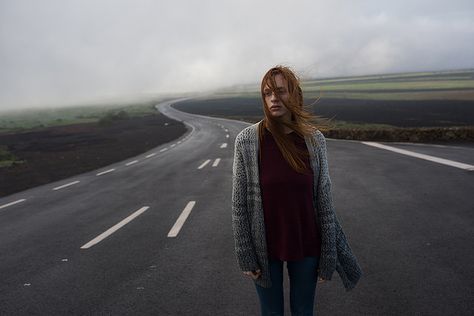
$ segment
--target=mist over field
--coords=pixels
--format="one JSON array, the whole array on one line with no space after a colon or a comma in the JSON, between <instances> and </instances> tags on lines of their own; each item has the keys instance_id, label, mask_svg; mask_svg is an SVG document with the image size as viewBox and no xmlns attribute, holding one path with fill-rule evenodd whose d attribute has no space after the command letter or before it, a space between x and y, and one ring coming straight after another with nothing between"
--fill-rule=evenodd
<instances>
[{"instance_id":1,"label":"mist over field","mask_svg":"<svg viewBox=\"0 0 474 316\"><path fill-rule=\"evenodd\" d=\"M210 0L195 1L107 0L61 1L57 0L32 1L0 1L0 110L16 108L74 105L86 102L128 100L153 97L165 93L178 93L209 90L236 84L258 82L265 71L274 64L285 64L295 68L303 78L324 77L414 71L474 68L474 1L362 1L245 1L233 2Z\"/></svg>"}]
</instances>

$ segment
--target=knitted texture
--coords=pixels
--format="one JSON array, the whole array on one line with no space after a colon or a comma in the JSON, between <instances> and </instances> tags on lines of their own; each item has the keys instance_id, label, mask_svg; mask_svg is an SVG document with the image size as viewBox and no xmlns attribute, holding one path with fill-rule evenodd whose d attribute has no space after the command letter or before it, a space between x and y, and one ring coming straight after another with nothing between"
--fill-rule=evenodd
<instances>
[{"instance_id":1,"label":"knitted texture","mask_svg":"<svg viewBox=\"0 0 474 316\"><path fill-rule=\"evenodd\" d=\"M235 139L233 168L232 211L232 223L235 246L235 252L239 266L242 271L254 271L260 268L262 275L253 282L265 288L271 287L262 200L259 178L258 151L259 146L258 133L258 126L259 122L242 130ZM331 192L331 180L329 174L325 136L316 128L311 137L305 137L314 177L313 202L318 227L321 234L321 249L318 275L327 280L331 280L333 272L337 271L347 291L355 287L362 274L360 267L355 256L354 256L334 211Z\"/></svg>"}]
</instances>

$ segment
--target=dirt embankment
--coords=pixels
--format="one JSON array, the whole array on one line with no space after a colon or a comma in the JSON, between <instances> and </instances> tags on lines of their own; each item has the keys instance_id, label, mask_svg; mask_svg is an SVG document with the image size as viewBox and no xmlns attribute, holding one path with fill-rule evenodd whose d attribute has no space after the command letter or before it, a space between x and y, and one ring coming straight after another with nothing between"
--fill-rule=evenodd
<instances>
[{"instance_id":1,"label":"dirt embankment","mask_svg":"<svg viewBox=\"0 0 474 316\"><path fill-rule=\"evenodd\" d=\"M115 121L105 125L94 123L89 123L52 127L26 132L10 134L0 134L0 145L14 155L19 162L7 167L0 168L0 197L30 188L100 168L119 161L138 155L164 143L177 139L186 132L186 127L182 123L172 120L161 114L129 118Z\"/></svg>"}]
</instances>

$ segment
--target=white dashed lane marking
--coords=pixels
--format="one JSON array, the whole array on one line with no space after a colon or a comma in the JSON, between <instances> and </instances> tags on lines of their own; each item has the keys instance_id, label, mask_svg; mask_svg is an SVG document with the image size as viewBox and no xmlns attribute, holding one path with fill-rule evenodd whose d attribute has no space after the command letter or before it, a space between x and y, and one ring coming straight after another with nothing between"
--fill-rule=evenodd
<instances>
[{"instance_id":1,"label":"white dashed lane marking","mask_svg":"<svg viewBox=\"0 0 474 316\"><path fill-rule=\"evenodd\" d=\"M156 155L156 153L152 153L146 156L146 158L148 158L152 157Z\"/></svg>"},{"instance_id":2,"label":"white dashed lane marking","mask_svg":"<svg viewBox=\"0 0 474 316\"><path fill-rule=\"evenodd\" d=\"M0 209L5 208L9 206L17 204L25 201L27 199L19 199L21 200L16 200L16 201L5 204L0 206Z\"/></svg>"},{"instance_id":3,"label":"white dashed lane marking","mask_svg":"<svg viewBox=\"0 0 474 316\"><path fill-rule=\"evenodd\" d=\"M126 163L126 167L127 166L134 164L138 162L138 160L136 160Z\"/></svg>"},{"instance_id":4,"label":"white dashed lane marking","mask_svg":"<svg viewBox=\"0 0 474 316\"><path fill-rule=\"evenodd\" d=\"M168 234L168 237L176 237L179 233L187 218L191 212L196 203L195 201L190 201L186 206L175 223L171 229Z\"/></svg>"},{"instance_id":5,"label":"white dashed lane marking","mask_svg":"<svg viewBox=\"0 0 474 316\"><path fill-rule=\"evenodd\" d=\"M198 169L201 169L205 167L211 160L212 159L209 159L207 160L198 167Z\"/></svg>"},{"instance_id":6,"label":"white dashed lane marking","mask_svg":"<svg viewBox=\"0 0 474 316\"><path fill-rule=\"evenodd\" d=\"M221 148L226 148L227 147L227 143L223 143L220 147Z\"/></svg>"},{"instance_id":7,"label":"white dashed lane marking","mask_svg":"<svg viewBox=\"0 0 474 316\"><path fill-rule=\"evenodd\" d=\"M96 174L98 176L109 173L115 171L115 169L110 169Z\"/></svg>"},{"instance_id":8,"label":"white dashed lane marking","mask_svg":"<svg viewBox=\"0 0 474 316\"><path fill-rule=\"evenodd\" d=\"M470 171L474 171L474 166L467 164L454 161L424 154L414 152L385 145L374 142L361 142L364 144L375 147L383 149L402 154L409 156L434 162L454 167Z\"/></svg>"},{"instance_id":9,"label":"white dashed lane marking","mask_svg":"<svg viewBox=\"0 0 474 316\"><path fill-rule=\"evenodd\" d=\"M78 183L81 181L75 181L70 183L57 187L56 187L51 190L57 190L65 188Z\"/></svg>"},{"instance_id":10,"label":"white dashed lane marking","mask_svg":"<svg viewBox=\"0 0 474 316\"><path fill-rule=\"evenodd\" d=\"M217 158L212 165L212 167L216 167L219 163L221 159L219 158Z\"/></svg>"},{"instance_id":11,"label":"white dashed lane marking","mask_svg":"<svg viewBox=\"0 0 474 316\"><path fill-rule=\"evenodd\" d=\"M160 150L160 152L164 152L164 151L168 150L168 148L164 148Z\"/></svg>"},{"instance_id":12,"label":"white dashed lane marking","mask_svg":"<svg viewBox=\"0 0 474 316\"><path fill-rule=\"evenodd\" d=\"M87 249L91 247L100 242L127 224L147 210L149 209L149 206L144 206L120 222L110 228L106 231L87 243L80 248L83 249Z\"/></svg>"}]
</instances>

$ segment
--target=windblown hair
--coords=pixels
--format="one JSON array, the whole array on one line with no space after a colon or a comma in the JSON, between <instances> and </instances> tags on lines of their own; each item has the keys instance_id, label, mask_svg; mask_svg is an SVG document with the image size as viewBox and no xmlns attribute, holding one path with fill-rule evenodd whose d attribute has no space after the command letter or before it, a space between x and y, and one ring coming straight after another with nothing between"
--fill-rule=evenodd
<instances>
[{"instance_id":1,"label":"windblown hair","mask_svg":"<svg viewBox=\"0 0 474 316\"><path fill-rule=\"evenodd\" d=\"M261 95L263 104L264 118L258 127L258 131L260 144L262 144L264 139L265 127L270 131L283 156L293 169L300 173L307 173L310 166L305 166L303 158L309 154L298 149L288 135L284 133L284 126L291 128L300 137L310 136L318 126L316 122L320 120L320 117L313 114L304 106L303 93L300 84L300 80L290 68L280 65L270 69L264 76L261 83ZM287 122L278 117L273 117L266 105L264 90L267 86L274 92L276 96L285 106L291 112L291 121ZM282 100L276 90L277 86L275 80L276 75L282 75L288 85L288 100ZM261 150L259 156L261 160Z\"/></svg>"}]
</instances>

